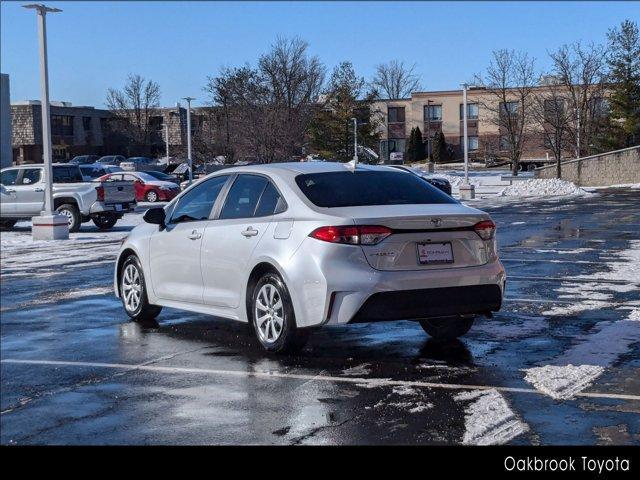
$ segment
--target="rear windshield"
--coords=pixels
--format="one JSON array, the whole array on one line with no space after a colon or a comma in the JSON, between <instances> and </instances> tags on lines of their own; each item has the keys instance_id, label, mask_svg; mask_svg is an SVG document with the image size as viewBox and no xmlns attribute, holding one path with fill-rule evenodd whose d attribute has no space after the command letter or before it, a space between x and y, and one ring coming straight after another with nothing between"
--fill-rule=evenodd
<instances>
[{"instance_id":1,"label":"rear windshield","mask_svg":"<svg viewBox=\"0 0 640 480\"><path fill-rule=\"evenodd\" d=\"M381 171L359 171L351 172L346 170L342 172L329 172L298 175L295 180L298 186L312 203L320 207L337 207L379 205L417 204L434 204L457 203L453 198L447 195L418 176L405 172Z\"/></svg>"}]
</instances>

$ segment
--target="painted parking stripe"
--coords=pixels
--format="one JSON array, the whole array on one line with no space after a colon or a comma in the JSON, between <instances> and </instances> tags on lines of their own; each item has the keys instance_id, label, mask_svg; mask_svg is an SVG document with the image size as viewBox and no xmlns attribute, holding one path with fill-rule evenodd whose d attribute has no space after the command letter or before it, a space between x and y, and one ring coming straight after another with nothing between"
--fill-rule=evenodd
<instances>
[{"instance_id":1,"label":"painted parking stripe","mask_svg":"<svg viewBox=\"0 0 640 480\"><path fill-rule=\"evenodd\" d=\"M568 260L546 259L530 259L508 258L500 258L501 261L506 262L512 262L519 263L517 262L534 263L547 263L570 264L598 265L601 266L602 262L579 260Z\"/></svg>"},{"instance_id":2,"label":"painted parking stripe","mask_svg":"<svg viewBox=\"0 0 640 480\"><path fill-rule=\"evenodd\" d=\"M525 281L530 280L554 282L563 282L586 283L595 283L614 284L621 285L634 284L635 282L625 280L605 279L596 279L584 278L586 279L571 277L553 277L531 276L512 275L508 275L507 280L520 280Z\"/></svg>"},{"instance_id":3,"label":"painted parking stripe","mask_svg":"<svg viewBox=\"0 0 640 480\"><path fill-rule=\"evenodd\" d=\"M383 386L398 386L452 390L496 390L501 392L543 394L537 390L529 388L505 387L496 386L478 385L452 384L417 381L396 380L381 378L365 378L304 374L285 373L276 371L247 371L161 366L92 362L84 362L45 360L2 359L1 363L10 364L79 367L103 368L136 371L147 371L177 374L189 374L212 375L242 377L251 377L265 379L279 378L334 382L365 385L370 387ZM634 395L596 392L580 392L574 396L579 397L627 400L640 400L640 395Z\"/></svg>"}]
</instances>

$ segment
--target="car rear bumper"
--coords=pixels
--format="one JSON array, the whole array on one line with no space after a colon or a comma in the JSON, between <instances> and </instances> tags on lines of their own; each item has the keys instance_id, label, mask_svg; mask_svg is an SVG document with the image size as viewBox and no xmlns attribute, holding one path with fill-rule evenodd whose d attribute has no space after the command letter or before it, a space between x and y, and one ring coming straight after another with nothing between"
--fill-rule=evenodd
<instances>
[{"instance_id":1,"label":"car rear bumper","mask_svg":"<svg viewBox=\"0 0 640 480\"><path fill-rule=\"evenodd\" d=\"M112 211L119 214L122 214L135 211L136 205L135 201L129 203L115 204L105 204L107 203L97 201L91 205L89 215L92 215L105 212L110 212ZM120 208L117 208L119 204Z\"/></svg>"}]
</instances>

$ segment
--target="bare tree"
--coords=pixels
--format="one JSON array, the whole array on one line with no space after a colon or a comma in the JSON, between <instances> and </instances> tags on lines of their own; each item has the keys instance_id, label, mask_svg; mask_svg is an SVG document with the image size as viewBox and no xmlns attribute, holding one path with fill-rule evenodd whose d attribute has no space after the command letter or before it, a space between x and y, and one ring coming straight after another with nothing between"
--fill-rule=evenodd
<instances>
[{"instance_id":1,"label":"bare tree","mask_svg":"<svg viewBox=\"0 0 640 480\"><path fill-rule=\"evenodd\" d=\"M575 156L579 157L591 151L591 146L602 124L606 74L606 52L604 47L592 44L584 45L578 42L570 46L565 45L556 51L549 54L553 64L553 73L556 77L568 100L568 108L571 115L571 121L567 132L574 149Z\"/></svg>"},{"instance_id":2,"label":"bare tree","mask_svg":"<svg viewBox=\"0 0 640 480\"><path fill-rule=\"evenodd\" d=\"M405 66L404 62L400 62L396 60L393 60L376 66L376 72L371 83L372 87L378 91L380 95L385 96L389 99L396 99L409 97L411 93L420 89L421 87L420 77L415 72L415 64L409 67Z\"/></svg>"},{"instance_id":3,"label":"bare tree","mask_svg":"<svg viewBox=\"0 0 640 480\"><path fill-rule=\"evenodd\" d=\"M109 110L117 117L120 128L127 128L133 142L142 145L149 145L151 134L149 119L153 110L159 106L160 96L160 88L158 84L137 74L130 74L124 87L121 91L110 87L107 93L106 104Z\"/></svg>"},{"instance_id":4,"label":"bare tree","mask_svg":"<svg viewBox=\"0 0 640 480\"><path fill-rule=\"evenodd\" d=\"M503 49L493 52L493 57L484 76L476 74L476 83L486 89L486 95L480 98L481 111L486 112L488 121L499 128L499 150L508 150L512 168L512 173L516 176L519 169L519 162L525 145L531 132L531 108L536 82L536 77L534 67L534 60L525 53L512 50Z\"/></svg>"},{"instance_id":5,"label":"bare tree","mask_svg":"<svg viewBox=\"0 0 640 480\"><path fill-rule=\"evenodd\" d=\"M552 150L556 163L556 174L557 178L561 178L562 173L561 168L561 164L563 156L570 144L568 134L571 124L573 116L569 106L570 103L565 91L556 85L549 85L547 89L539 89L534 96L531 112L536 124L539 125L542 135L542 147Z\"/></svg>"}]
</instances>

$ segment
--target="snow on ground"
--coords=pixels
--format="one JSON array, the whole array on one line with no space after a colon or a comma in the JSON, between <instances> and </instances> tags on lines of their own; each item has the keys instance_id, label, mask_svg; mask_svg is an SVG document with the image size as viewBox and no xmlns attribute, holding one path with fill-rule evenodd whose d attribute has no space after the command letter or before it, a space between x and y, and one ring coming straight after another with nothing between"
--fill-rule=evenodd
<instances>
[{"instance_id":1,"label":"snow on ground","mask_svg":"<svg viewBox=\"0 0 640 480\"><path fill-rule=\"evenodd\" d=\"M562 196L569 195L573 196L580 195L589 195L587 191L577 186L571 182L559 179L528 179L530 180L517 181L502 190L499 195L502 196Z\"/></svg>"},{"instance_id":2,"label":"snow on ground","mask_svg":"<svg viewBox=\"0 0 640 480\"><path fill-rule=\"evenodd\" d=\"M86 288L68 291L56 292L55 294L29 300L29 301L22 304L14 304L8 307L4 306L0 307L0 312L15 310L22 308L29 308L42 305L59 302L65 300L77 299L108 294L113 294L113 289L111 285L107 287Z\"/></svg>"},{"instance_id":3,"label":"snow on ground","mask_svg":"<svg viewBox=\"0 0 640 480\"><path fill-rule=\"evenodd\" d=\"M79 233L71 233L68 240L42 241L33 241L30 228L30 222L18 222L16 230L0 233L0 268L3 278L31 276L48 276L64 273L66 269L85 268L89 265L111 264L115 259L121 241L129 232L132 228L143 221L141 213L125 214L112 231L100 231L91 223L83 224Z\"/></svg>"},{"instance_id":4,"label":"snow on ground","mask_svg":"<svg viewBox=\"0 0 640 480\"><path fill-rule=\"evenodd\" d=\"M526 373L525 380L530 383L539 391L555 399L569 399L589 386L598 377L603 373L604 368L600 366L588 365L583 365L575 366L570 364L563 366L556 366L548 365L541 367L536 367L524 370Z\"/></svg>"},{"instance_id":5,"label":"snow on ground","mask_svg":"<svg viewBox=\"0 0 640 480\"><path fill-rule=\"evenodd\" d=\"M465 409L465 432L461 442L466 445L486 445L503 444L529 430L528 424L522 422L511 409L504 397L495 389L477 390L465 392L456 395L454 399L459 402L466 401L472 401Z\"/></svg>"},{"instance_id":6,"label":"snow on ground","mask_svg":"<svg viewBox=\"0 0 640 480\"><path fill-rule=\"evenodd\" d=\"M351 376L360 377L365 376L371 373L371 365L367 363L359 365L349 368L342 371L342 374L346 376Z\"/></svg>"}]
</instances>

